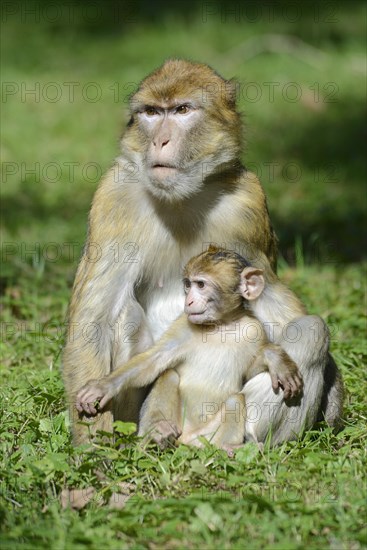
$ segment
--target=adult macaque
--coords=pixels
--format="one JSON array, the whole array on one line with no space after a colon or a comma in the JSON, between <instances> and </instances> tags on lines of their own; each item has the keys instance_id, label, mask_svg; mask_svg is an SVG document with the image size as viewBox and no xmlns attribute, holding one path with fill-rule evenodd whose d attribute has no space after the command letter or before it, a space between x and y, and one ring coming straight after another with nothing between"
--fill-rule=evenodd
<instances>
[{"instance_id":1,"label":"adult macaque","mask_svg":"<svg viewBox=\"0 0 367 550\"><path fill-rule=\"evenodd\" d=\"M145 390L129 390L119 395L93 421L93 427L86 426L87 415L79 414L75 407L77 393L87 380L101 378L125 363L134 355L147 350L182 312L180 293L182 267L192 257L204 250L209 243L221 243L225 248L238 251L254 265L267 270L266 262L260 258L267 257L274 269L276 261L276 240L270 223L264 194L259 181L242 166L240 161L242 124L235 103L235 87L232 82L224 80L206 65L171 59L144 80L130 101L131 118L121 141L121 152L114 166L103 179L95 195L90 214L88 239L76 276L69 313L69 331L63 357L65 387L72 410L74 444L85 442L98 430L112 431L112 419L137 421ZM319 342L302 339L293 346L299 348L303 359L302 372L304 378L312 371L313 381L310 394L302 412L306 424L311 425L323 412L330 424L335 424L340 417L342 396L340 375L335 365L320 348ZM289 293L281 286L274 290L274 297L262 319L285 324L282 306ZM262 408L274 395L269 381L252 399ZM287 306L288 320L302 315L296 299ZM287 438L287 419L283 416L279 421L279 431ZM313 404L321 404L317 411Z\"/></svg>"},{"instance_id":2,"label":"adult macaque","mask_svg":"<svg viewBox=\"0 0 367 550\"><path fill-rule=\"evenodd\" d=\"M244 442L246 409L245 398L241 391L245 383L260 372L269 372L274 391L282 387L284 399L292 398L299 394L302 388L302 380L296 365L280 346L269 343L262 325L251 313L250 303L259 299L265 287L263 271L252 267L237 253L210 246L208 251L190 259L184 270L185 312L173 324L164 336L147 351L134 357L125 365L101 380L90 381L79 392L76 405L78 410L93 415L97 413L95 401L102 408L123 389L133 386L147 387L163 372L173 368L158 379L143 406L139 426L139 434L162 444L173 438L182 443L199 446L201 436L229 452Z\"/></svg>"}]
</instances>

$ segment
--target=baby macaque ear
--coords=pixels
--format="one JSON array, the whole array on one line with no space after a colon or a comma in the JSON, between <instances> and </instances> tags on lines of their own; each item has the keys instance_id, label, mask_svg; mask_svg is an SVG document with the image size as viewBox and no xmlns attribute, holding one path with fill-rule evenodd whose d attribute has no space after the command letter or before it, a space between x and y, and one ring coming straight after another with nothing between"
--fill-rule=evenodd
<instances>
[{"instance_id":1,"label":"baby macaque ear","mask_svg":"<svg viewBox=\"0 0 367 550\"><path fill-rule=\"evenodd\" d=\"M263 274L263 270L257 268L251 267L247 267L241 272L240 294L247 300L253 300L259 297L264 289L265 285L265 282Z\"/></svg>"}]
</instances>

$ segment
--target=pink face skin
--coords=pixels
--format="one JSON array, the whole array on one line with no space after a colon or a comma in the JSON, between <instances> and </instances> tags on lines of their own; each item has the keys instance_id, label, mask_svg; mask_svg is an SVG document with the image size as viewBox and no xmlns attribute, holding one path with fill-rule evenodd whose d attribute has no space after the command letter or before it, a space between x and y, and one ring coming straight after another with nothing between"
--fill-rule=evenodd
<instances>
[{"instance_id":1,"label":"pink face skin","mask_svg":"<svg viewBox=\"0 0 367 550\"><path fill-rule=\"evenodd\" d=\"M158 183L164 184L166 178L174 177L183 168L182 161L182 150L185 144L185 139L187 132L198 124L203 115L200 109L189 101L183 100L180 102L163 106L147 106L138 113L139 123L143 128L150 141L147 153L148 165L151 171L150 176Z\"/></svg>"},{"instance_id":2,"label":"pink face skin","mask_svg":"<svg viewBox=\"0 0 367 550\"><path fill-rule=\"evenodd\" d=\"M223 320L227 313L234 313L226 308L226 302L222 303L222 296L223 292L218 288L213 280L208 276L204 274L200 274L184 279L185 301L185 306L184 310L189 321L194 324L204 324L217 322ZM262 270L252 267L246 267L241 274L241 280L239 288L239 294L248 301L256 300L261 294L264 288L265 284Z\"/></svg>"},{"instance_id":3,"label":"pink face skin","mask_svg":"<svg viewBox=\"0 0 367 550\"><path fill-rule=\"evenodd\" d=\"M184 310L190 322L194 324L203 324L207 322L212 322L218 320L216 293L212 283L208 279L203 276L199 276L188 279L184 279L184 287L186 296L185 301L185 306Z\"/></svg>"}]
</instances>

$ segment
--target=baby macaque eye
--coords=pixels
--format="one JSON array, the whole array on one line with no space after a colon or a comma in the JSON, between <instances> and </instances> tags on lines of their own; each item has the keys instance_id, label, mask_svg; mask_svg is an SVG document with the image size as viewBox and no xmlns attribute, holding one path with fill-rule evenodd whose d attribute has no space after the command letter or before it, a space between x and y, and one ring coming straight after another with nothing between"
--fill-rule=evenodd
<instances>
[{"instance_id":1,"label":"baby macaque eye","mask_svg":"<svg viewBox=\"0 0 367 550\"><path fill-rule=\"evenodd\" d=\"M184 279L183 284L184 284L184 288L185 290L189 290L191 286L191 283L189 279Z\"/></svg>"},{"instance_id":2,"label":"baby macaque eye","mask_svg":"<svg viewBox=\"0 0 367 550\"><path fill-rule=\"evenodd\" d=\"M199 281L197 282L198 288L203 289L205 286L205 282L203 281Z\"/></svg>"}]
</instances>

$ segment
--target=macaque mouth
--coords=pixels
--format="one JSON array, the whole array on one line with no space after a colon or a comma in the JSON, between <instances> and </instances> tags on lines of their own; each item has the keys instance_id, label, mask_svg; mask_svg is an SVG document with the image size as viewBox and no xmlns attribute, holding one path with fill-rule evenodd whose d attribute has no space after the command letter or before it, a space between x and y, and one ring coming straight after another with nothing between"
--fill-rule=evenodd
<instances>
[{"instance_id":1,"label":"macaque mouth","mask_svg":"<svg viewBox=\"0 0 367 550\"><path fill-rule=\"evenodd\" d=\"M173 169L177 169L177 167L173 165L167 164L156 163L152 165L153 170L154 169L156 168Z\"/></svg>"}]
</instances>

